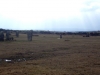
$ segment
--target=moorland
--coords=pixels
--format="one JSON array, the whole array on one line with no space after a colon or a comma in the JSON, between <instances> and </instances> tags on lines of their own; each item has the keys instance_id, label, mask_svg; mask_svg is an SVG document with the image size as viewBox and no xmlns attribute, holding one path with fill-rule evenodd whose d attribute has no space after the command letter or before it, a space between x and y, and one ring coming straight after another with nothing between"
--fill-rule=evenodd
<instances>
[{"instance_id":1,"label":"moorland","mask_svg":"<svg viewBox=\"0 0 100 75\"><path fill-rule=\"evenodd\" d=\"M8 41L0 42L0 75L99 75L100 73L100 36L97 36L83 37L80 35L64 35L62 39L59 39L59 35L53 34L39 34L39 36L33 36L33 40L31 41L27 41L27 35L25 34L19 34L19 38L16 38L14 34L12 34L15 40L16 41Z\"/></svg>"}]
</instances>

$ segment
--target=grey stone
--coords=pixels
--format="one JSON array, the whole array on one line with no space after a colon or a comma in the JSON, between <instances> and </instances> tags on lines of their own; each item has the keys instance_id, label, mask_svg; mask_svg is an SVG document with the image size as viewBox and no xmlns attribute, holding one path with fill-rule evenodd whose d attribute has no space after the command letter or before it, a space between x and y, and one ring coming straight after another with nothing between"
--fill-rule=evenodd
<instances>
[{"instance_id":1,"label":"grey stone","mask_svg":"<svg viewBox=\"0 0 100 75\"><path fill-rule=\"evenodd\" d=\"M16 31L16 37L19 37L19 33L20 32Z\"/></svg>"},{"instance_id":2,"label":"grey stone","mask_svg":"<svg viewBox=\"0 0 100 75\"><path fill-rule=\"evenodd\" d=\"M32 31L28 31L27 34L28 41L32 41L32 34L33 36Z\"/></svg>"},{"instance_id":3,"label":"grey stone","mask_svg":"<svg viewBox=\"0 0 100 75\"><path fill-rule=\"evenodd\" d=\"M0 41L4 41L4 34L1 30L0 35Z\"/></svg>"}]
</instances>

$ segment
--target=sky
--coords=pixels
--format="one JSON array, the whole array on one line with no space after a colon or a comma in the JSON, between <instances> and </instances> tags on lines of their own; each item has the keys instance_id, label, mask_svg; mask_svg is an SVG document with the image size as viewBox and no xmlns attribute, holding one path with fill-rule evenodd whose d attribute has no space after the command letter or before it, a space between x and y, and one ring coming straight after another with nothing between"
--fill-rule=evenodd
<instances>
[{"instance_id":1,"label":"sky","mask_svg":"<svg viewBox=\"0 0 100 75\"><path fill-rule=\"evenodd\" d=\"M8 29L27 30L41 30L58 31L92 31L96 30L96 31L100 30L100 0L0 0L0 28Z\"/></svg>"}]
</instances>

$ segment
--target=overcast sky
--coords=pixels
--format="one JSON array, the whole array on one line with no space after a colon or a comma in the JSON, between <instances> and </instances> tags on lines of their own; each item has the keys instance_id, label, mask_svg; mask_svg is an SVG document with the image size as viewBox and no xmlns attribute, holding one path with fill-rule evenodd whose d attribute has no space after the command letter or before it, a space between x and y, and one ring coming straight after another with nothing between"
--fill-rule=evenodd
<instances>
[{"instance_id":1,"label":"overcast sky","mask_svg":"<svg viewBox=\"0 0 100 75\"><path fill-rule=\"evenodd\" d=\"M23 29L41 30L45 30L62 31L85 31L96 30L100 30L100 0L0 0L0 28L13 29Z\"/></svg>"}]
</instances>

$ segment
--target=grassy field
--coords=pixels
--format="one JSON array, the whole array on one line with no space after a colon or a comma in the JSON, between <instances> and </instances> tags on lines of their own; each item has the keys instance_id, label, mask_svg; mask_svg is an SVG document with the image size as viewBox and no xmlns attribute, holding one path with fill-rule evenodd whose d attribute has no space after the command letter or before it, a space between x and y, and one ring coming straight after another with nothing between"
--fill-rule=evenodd
<instances>
[{"instance_id":1,"label":"grassy field","mask_svg":"<svg viewBox=\"0 0 100 75\"><path fill-rule=\"evenodd\" d=\"M73 36L69 35L63 36L63 38L62 39L58 39L59 37L59 35L52 35L54 34L46 35L47 34L43 35L41 34L38 36L34 36L32 41L31 42L27 41L27 36L24 34L20 34L19 38L15 38L16 40L17 41L0 42L0 75L100 75L100 36L92 37L84 37L76 35Z\"/></svg>"}]
</instances>

